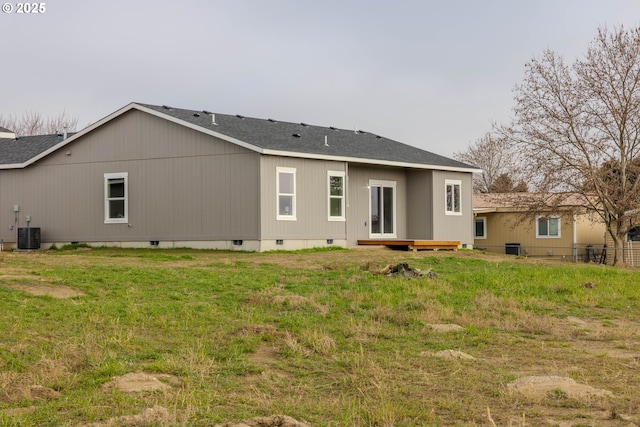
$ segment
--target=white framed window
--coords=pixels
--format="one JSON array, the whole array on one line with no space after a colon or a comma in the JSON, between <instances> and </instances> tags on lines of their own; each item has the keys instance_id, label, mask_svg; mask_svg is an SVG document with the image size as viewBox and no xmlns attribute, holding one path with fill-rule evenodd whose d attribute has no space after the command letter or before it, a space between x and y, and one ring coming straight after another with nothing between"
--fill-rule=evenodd
<instances>
[{"instance_id":1,"label":"white framed window","mask_svg":"<svg viewBox=\"0 0 640 427\"><path fill-rule=\"evenodd\" d=\"M486 222L486 217L478 217L474 219L474 238L477 239L486 239L487 237Z\"/></svg>"},{"instance_id":2,"label":"white framed window","mask_svg":"<svg viewBox=\"0 0 640 427\"><path fill-rule=\"evenodd\" d=\"M548 217L536 217L536 238L561 238L561 221L559 216L552 216Z\"/></svg>"},{"instance_id":3,"label":"white framed window","mask_svg":"<svg viewBox=\"0 0 640 427\"><path fill-rule=\"evenodd\" d=\"M445 180L445 215L462 215L461 204L461 192L462 182L459 180Z\"/></svg>"},{"instance_id":4,"label":"white framed window","mask_svg":"<svg viewBox=\"0 0 640 427\"><path fill-rule=\"evenodd\" d=\"M345 172L337 171L328 171L328 221L345 221Z\"/></svg>"},{"instance_id":5,"label":"white framed window","mask_svg":"<svg viewBox=\"0 0 640 427\"><path fill-rule=\"evenodd\" d=\"M105 214L104 224L115 223L128 223L128 172L122 173L104 173Z\"/></svg>"},{"instance_id":6,"label":"white framed window","mask_svg":"<svg viewBox=\"0 0 640 427\"><path fill-rule=\"evenodd\" d=\"M276 184L277 188L277 220L296 220L296 169L294 168L277 167L276 170L277 180Z\"/></svg>"}]
</instances>

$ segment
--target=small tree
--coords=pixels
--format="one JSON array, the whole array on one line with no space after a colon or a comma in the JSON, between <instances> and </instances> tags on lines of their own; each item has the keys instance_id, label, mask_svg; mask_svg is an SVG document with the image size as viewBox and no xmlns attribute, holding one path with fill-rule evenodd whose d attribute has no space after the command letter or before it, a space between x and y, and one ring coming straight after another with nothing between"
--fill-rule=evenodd
<instances>
[{"instance_id":1,"label":"small tree","mask_svg":"<svg viewBox=\"0 0 640 427\"><path fill-rule=\"evenodd\" d=\"M25 112L21 117L11 116L7 118L0 116L0 126L12 131L18 136L26 136L52 134L63 132L65 130L69 132L75 132L78 122L78 118L68 116L64 111L56 117L44 117L42 114L34 112Z\"/></svg>"},{"instance_id":2,"label":"small tree","mask_svg":"<svg viewBox=\"0 0 640 427\"><path fill-rule=\"evenodd\" d=\"M473 175L473 188L475 193L507 192L516 191L526 191L526 183L520 179L518 154L513 148L513 144L502 135L488 133L471 144L464 152L454 153L454 159L476 166L484 171ZM518 185L514 187L513 182L514 178L520 181Z\"/></svg>"},{"instance_id":3,"label":"small tree","mask_svg":"<svg viewBox=\"0 0 640 427\"><path fill-rule=\"evenodd\" d=\"M621 27L610 32L606 29L599 29L584 58L576 60L572 67L565 65L562 57L547 49L539 59L534 59L527 63L524 82L515 88L515 117L511 126L502 129L502 134L516 143L527 160L527 171L536 190L572 193L580 194L590 210L596 212L604 222L615 245L614 263L618 263L625 236L629 230L640 218L640 176L637 166L640 156L640 27L629 31Z\"/></svg>"},{"instance_id":4,"label":"small tree","mask_svg":"<svg viewBox=\"0 0 640 427\"><path fill-rule=\"evenodd\" d=\"M528 186L524 181L520 181L516 186L511 177L507 173L503 173L496 178L489 188L489 193L519 193L528 191Z\"/></svg>"}]
</instances>

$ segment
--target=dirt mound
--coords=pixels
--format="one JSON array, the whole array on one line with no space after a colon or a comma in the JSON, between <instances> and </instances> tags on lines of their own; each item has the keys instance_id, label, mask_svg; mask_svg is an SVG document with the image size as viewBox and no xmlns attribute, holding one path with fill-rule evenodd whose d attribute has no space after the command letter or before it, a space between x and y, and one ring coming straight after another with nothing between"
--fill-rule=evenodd
<instances>
[{"instance_id":1,"label":"dirt mound","mask_svg":"<svg viewBox=\"0 0 640 427\"><path fill-rule=\"evenodd\" d=\"M178 380L168 375L163 375L155 376L140 372L131 373L115 378L110 382L103 385L103 390L108 390L115 389L127 393L145 391L163 390L170 388L170 386L159 380L159 377L170 382Z\"/></svg>"},{"instance_id":2,"label":"dirt mound","mask_svg":"<svg viewBox=\"0 0 640 427\"><path fill-rule=\"evenodd\" d=\"M432 331L437 332L455 332L464 331L464 328L462 326L455 324L429 324L427 325Z\"/></svg>"},{"instance_id":3,"label":"dirt mound","mask_svg":"<svg viewBox=\"0 0 640 427\"><path fill-rule=\"evenodd\" d=\"M4 285L4 286L38 296L47 295L56 298L63 299L86 295L85 294L70 287L62 285L63 286L51 286L35 283L10 283Z\"/></svg>"},{"instance_id":4,"label":"dirt mound","mask_svg":"<svg viewBox=\"0 0 640 427\"><path fill-rule=\"evenodd\" d=\"M566 397L581 401L588 401L594 398L613 397L613 394L609 391L595 388L588 385L581 384L570 378L555 376L531 376L524 377L507 384L507 387L510 391L519 393L529 398L540 399L546 397L551 393L565 393Z\"/></svg>"},{"instance_id":5,"label":"dirt mound","mask_svg":"<svg viewBox=\"0 0 640 427\"><path fill-rule=\"evenodd\" d=\"M460 351L450 350L445 350L434 353L434 356L442 358L453 359L475 360L475 358L474 357L470 355Z\"/></svg>"},{"instance_id":6,"label":"dirt mound","mask_svg":"<svg viewBox=\"0 0 640 427\"><path fill-rule=\"evenodd\" d=\"M253 418L255 419L241 421L237 423L231 422L214 426L216 427L311 427L310 425L300 421L298 421L288 416L282 415L276 415L274 416Z\"/></svg>"},{"instance_id":7,"label":"dirt mound","mask_svg":"<svg viewBox=\"0 0 640 427\"><path fill-rule=\"evenodd\" d=\"M155 406L155 407L145 409L141 414L117 417L101 422L86 425L85 427L128 427L161 426L170 425L175 421L167 409L161 406Z\"/></svg>"}]
</instances>

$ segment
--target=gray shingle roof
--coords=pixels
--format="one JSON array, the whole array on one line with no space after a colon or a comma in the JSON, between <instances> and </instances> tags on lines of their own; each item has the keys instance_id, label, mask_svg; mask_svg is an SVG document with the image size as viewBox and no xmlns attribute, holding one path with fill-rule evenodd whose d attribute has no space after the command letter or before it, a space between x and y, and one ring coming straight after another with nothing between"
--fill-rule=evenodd
<instances>
[{"instance_id":1,"label":"gray shingle roof","mask_svg":"<svg viewBox=\"0 0 640 427\"><path fill-rule=\"evenodd\" d=\"M3 132L12 133L12 131L1 126L0 127L0 132Z\"/></svg>"},{"instance_id":2,"label":"gray shingle roof","mask_svg":"<svg viewBox=\"0 0 640 427\"><path fill-rule=\"evenodd\" d=\"M88 127L73 137L69 134L69 141L77 139L121 114L134 108L185 124L197 130L213 133L232 141L267 154L284 155L354 161L361 161L365 163L450 169L476 171L475 167L437 154L367 132L316 126L300 123L282 122L270 119L259 119L235 115L215 114L215 125L210 112L136 103L133 103ZM25 136L18 139L0 139L0 165L26 165L36 160L38 156L63 141L62 135Z\"/></svg>"},{"instance_id":3,"label":"gray shingle roof","mask_svg":"<svg viewBox=\"0 0 640 427\"><path fill-rule=\"evenodd\" d=\"M11 164L21 164L49 149L59 143L63 141L63 137L60 135L52 135L27 136L16 139L0 139L0 164L4 165Z\"/></svg>"},{"instance_id":4,"label":"gray shingle roof","mask_svg":"<svg viewBox=\"0 0 640 427\"><path fill-rule=\"evenodd\" d=\"M231 137L262 149L310 155L416 164L455 168L476 169L475 167L437 154L367 132L316 126L299 123L281 122L276 120L252 118L236 115L215 114L216 125L212 123L212 118L209 112L143 104L136 104L208 130ZM328 139L325 146L325 135Z\"/></svg>"}]
</instances>

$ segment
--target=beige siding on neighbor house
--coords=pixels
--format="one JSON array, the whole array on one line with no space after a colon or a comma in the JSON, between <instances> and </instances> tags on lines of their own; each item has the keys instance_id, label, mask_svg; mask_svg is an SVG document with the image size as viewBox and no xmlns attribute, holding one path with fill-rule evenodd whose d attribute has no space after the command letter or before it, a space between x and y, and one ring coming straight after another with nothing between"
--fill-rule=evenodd
<instances>
[{"instance_id":1,"label":"beige siding on neighbor house","mask_svg":"<svg viewBox=\"0 0 640 427\"><path fill-rule=\"evenodd\" d=\"M588 244L600 246L605 243L606 224L595 214L589 215L578 215L576 218L576 243L580 245L586 245Z\"/></svg>"},{"instance_id":2,"label":"beige siding on neighbor house","mask_svg":"<svg viewBox=\"0 0 640 427\"><path fill-rule=\"evenodd\" d=\"M0 171L0 225L0 237L7 241L15 241L15 230L10 231L8 225L14 224L13 204L20 205L19 226L25 226L24 215L32 215L31 227L41 227L42 242L80 242L172 240L170 241L259 239L259 155L232 144L135 110L116 118L33 165L24 169ZM104 224L104 173L128 172L129 217L127 224Z\"/></svg>"},{"instance_id":3,"label":"beige siding on neighbor house","mask_svg":"<svg viewBox=\"0 0 640 427\"><path fill-rule=\"evenodd\" d=\"M262 156L259 167L261 179L261 199L260 208L261 238L265 240L325 240L329 239L344 240L346 235L346 221L330 221L328 213L328 171L345 171L346 164L342 162L270 156ZM278 167L295 169L296 186L295 197L295 220L277 220L277 176L276 171Z\"/></svg>"},{"instance_id":4,"label":"beige siding on neighbor house","mask_svg":"<svg viewBox=\"0 0 640 427\"><path fill-rule=\"evenodd\" d=\"M640 242L634 241L628 241L626 240L622 243L623 247L617 250L617 262L620 263L624 262L625 264L636 267L640 267ZM606 231L606 243L607 247L606 258L606 264L612 265L614 262L616 250L614 241L610 234Z\"/></svg>"},{"instance_id":5,"label":"beige siding on neighbor house","mask_svg":"<svg viewBox=\"0 0 640 427\"><path fill-rule=\"evenodd\" d=\"M521 214L510 212L496 212L484 214L479 213L476 218L486 218L486 239L475 239L476 248L483 248L493 252L505 253L505 243L520 243L521 255L546 257L573 258L576 254L579 258L585 255L584 247L588 244L597 245L603 245L603 228L597 224L591 224L587 218L581 217L576 226L577 233L574 241L574 225L573 216L569 214L561 215L560 238L546 237L536 237L535 219L529 217L522 220ZM574 243L578 244L577 254L573 249Z\"/></svg>"}]
</instances>

